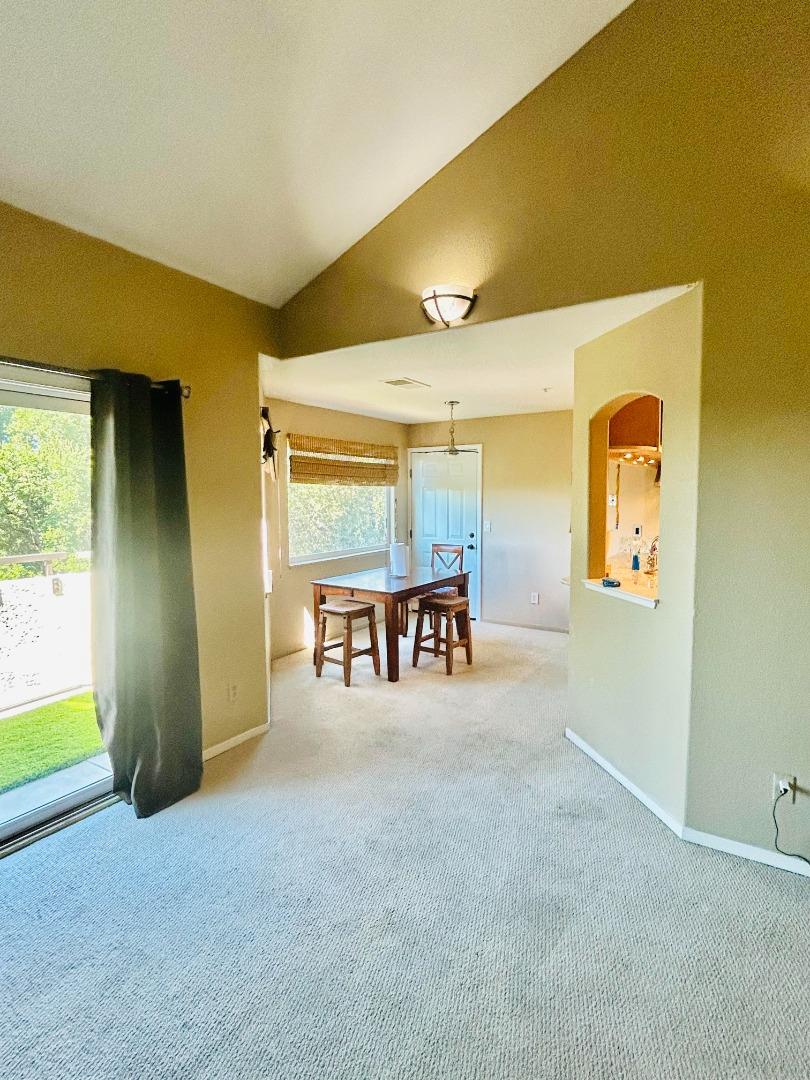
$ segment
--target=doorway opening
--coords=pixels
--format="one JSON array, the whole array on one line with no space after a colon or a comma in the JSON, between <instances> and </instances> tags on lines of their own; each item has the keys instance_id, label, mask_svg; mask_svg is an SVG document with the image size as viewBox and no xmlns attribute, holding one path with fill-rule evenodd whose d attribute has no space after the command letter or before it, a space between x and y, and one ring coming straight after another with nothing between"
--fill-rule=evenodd
<instances>
[{"instance_id":1,"label":"doorway opening","mask_svg":"<svg viewBox=\"0 0 810 1080\"><path fill-rule=\"evenodd\" d=\"M482 621L567 633L570 623L572 520L572 458L574 449L574 362L577 351L688 292L691 285L678 285L648 292L470 324L463 327L353 345L297 357L290 362L261 357L262 389L279 426L311 433L397 444L416 453L448 449L447 406L457 400L459 441L486 449L486 475L481 489L482 509L475 526L462 532L465 560L476 559L472 609ZM277 640L274 655L279 657L308 645L303 625L310 604L308 579L292 585L293 571L278 559L281 580L273 602L277 626L300 628L282 648ZM430 551L416 518L433 513L434 508L407 505L415 490L406 491L405 469L397 493L396 540L411 542L411 566L430 565ZM386 564L389 555L381 551L376 557L324 566L323 575L331 577ZM598 499L603 520L598 589L607 566L604 523L607 500L607 466L604 461ZM645 361L641 359L627 388L646 395ZM654 521L642 521L645 544L655 540ZM620 466L629 493L634 478ZM612 385L606 385L604 399L612 397ZM643 599L656 603L649 588ZM276 530L285 536L286 519Z\"/></svg>"},{"instance_id":2,"label":"doorway opening","mask_svg":"<svg viewBox=\"0 0 810 1080\"><path fill-rule=\"evenodd\" d=\"M23 368L0 364L0 843L112 791L112 774L97 725L93 700L90 622L90 407L86 381L69 376L36 374L36 383Z\"/></svg>"}]
</instances>

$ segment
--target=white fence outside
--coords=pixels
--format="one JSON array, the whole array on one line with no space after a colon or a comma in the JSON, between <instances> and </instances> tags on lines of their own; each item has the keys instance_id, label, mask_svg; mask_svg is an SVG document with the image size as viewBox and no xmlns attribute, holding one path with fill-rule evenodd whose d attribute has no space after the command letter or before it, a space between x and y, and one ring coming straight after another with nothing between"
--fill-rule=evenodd
<instances>
[{"instance_id":1,"label":"white fence outside","mask_svg":"<svg viewBox=\"0 0 810 1080\"><path fill-rule=\"evenodd\" d=\"M89 685L92 681L90 634L90 572L80 572L13 580L0 580L0 711L14 708L39 699ZM59 583L55 593L54 580Z\"/></svg>"}]
</instances>

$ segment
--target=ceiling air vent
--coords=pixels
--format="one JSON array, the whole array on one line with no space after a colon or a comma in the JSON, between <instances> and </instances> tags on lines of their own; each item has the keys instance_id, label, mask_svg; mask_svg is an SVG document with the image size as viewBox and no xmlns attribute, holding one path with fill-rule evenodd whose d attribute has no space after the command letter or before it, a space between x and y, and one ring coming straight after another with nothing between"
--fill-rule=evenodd
<instances>
[{"instance_id":1,"label":"ceiling air vent","mask_svg":"<svg viewBox=\"0 0 810 1080\"><path fill-rule=\"evenodd\" d=\"M430 388L430 384L425 383L420 381L405 377L382 381L387 385L402 388Z\"/></svg>"}]
</instances>

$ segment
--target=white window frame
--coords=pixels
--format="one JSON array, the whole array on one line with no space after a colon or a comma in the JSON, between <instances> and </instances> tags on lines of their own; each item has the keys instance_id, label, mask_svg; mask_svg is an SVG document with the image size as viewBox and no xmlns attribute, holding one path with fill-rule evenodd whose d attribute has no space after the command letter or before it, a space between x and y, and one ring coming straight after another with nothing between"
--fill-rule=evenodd
<instances>
[{"instance_id":1,"label":"white window frame","mask_svg":"<svg viewBox=\"0 0 810 1080\"><path fill-rule=\"evenodd\" d=\"M90 415L90 384L89 379L67 373L55 372L6 363L0 360L0 405L21 408L38 408L46 410Z\"/></svg>"},{"instance_id":2,"label":"white window frame","mask_svg":"<svg viewBox=\"0 0 810 1080\"><path fill-rule=\"evenodd\" d=\"M305 556L292 556L289 551L290 543L289 489L290 481L288 476L287 523L287 543L288 563L290 567L335 561L360 556L387 552L395 533L396 511L396 489L393 485L387 487L386 509L387 513L386 540L382 545L375 545L353 549L310 554ZM346 485L347 488L358 488L363 485Z\"/></svg>"}]
</instances>

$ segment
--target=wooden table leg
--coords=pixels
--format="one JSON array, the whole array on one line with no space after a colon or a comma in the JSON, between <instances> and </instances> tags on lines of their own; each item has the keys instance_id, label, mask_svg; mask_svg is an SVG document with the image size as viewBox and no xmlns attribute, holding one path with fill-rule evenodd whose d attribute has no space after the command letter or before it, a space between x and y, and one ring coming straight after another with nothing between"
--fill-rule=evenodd
<instances>
[{"instance_id":1,"label":"wooden table leg","mask_svg":"<svg viewBox=\"0 0 810 1080\"><path fill-rule=\"evenodd\" d=\"M399 682L399 617L398 604L393 595L388 595L384 600L385 617L385 627L387 662L387 677L390 682Z\"/></svg>"},{"instance_id":2,"label":"wooden table leg","mask_svg":"<svg viewBox=\"0 0 810 1080\"><path fill-rule=\"evenodd\" d=\"M316 643L317 641L317 635L320 624L320 607L323 599L320 585L313 585L313 610L314 624L316 635ZM313 664L317 664L317 644L313 651Z\"/></svg>"}]
</instances>

